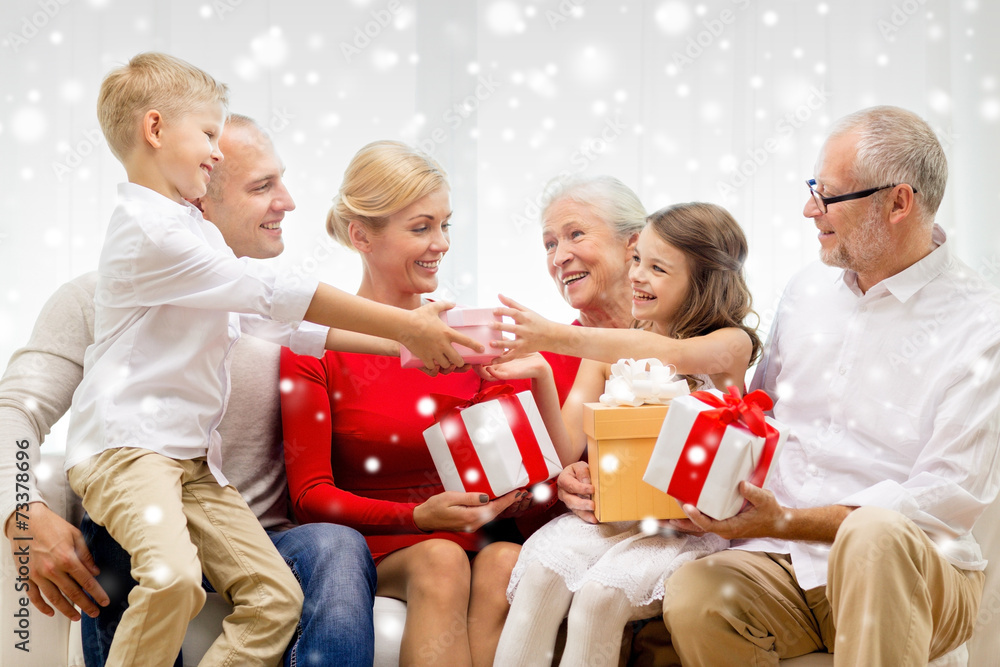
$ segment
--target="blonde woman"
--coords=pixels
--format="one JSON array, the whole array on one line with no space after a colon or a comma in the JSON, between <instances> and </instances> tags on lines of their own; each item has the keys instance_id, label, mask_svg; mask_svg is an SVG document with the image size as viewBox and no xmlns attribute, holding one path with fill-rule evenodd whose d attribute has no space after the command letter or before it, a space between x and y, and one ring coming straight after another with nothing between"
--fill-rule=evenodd
<instances>
[{"instance_id":1,"label":"blonde woman","mask_svg":"<svg viewBox=\"0 0 1000 667\"><path fill-rule=\"evenodd\" d=\"M444 492L421 434L435 419L425 400L431 392L470 398L484 383L474 372L430 377L415 369L401 369L398 362L366 354L332 353L321 359L301 357L285 349L281 361L283 419L289 487L296 517L302 522L330 521L351 526L365 535L378 569L377 594L407 601L408 610L401 648L401 665L490 665L507 610L505 590L517 554L513 544L488 544L482 527L504 512L511 514L527 504L529 495L516 491L491 501L484 494ZM439 267L450 246L451 205L447 178L436 161L399 142L381 141L364 146L351 161L326 223L330 234L362 257L363 276L358 296L406 309L417 309L424 301L423 295L437 289Z\"/></svg>"}]
</instances>

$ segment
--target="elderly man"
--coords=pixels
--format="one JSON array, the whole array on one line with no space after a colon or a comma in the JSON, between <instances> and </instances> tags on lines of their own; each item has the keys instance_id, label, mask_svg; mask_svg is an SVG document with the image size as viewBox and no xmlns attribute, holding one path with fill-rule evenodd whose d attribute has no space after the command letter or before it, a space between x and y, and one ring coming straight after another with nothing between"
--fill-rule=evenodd
<instances>
[{"instance_id":1,"label":"elderly man","mask_svg":"<svg viewBox=\"0 0 1000 667\"><path fill-rule=\"evenodd\" d=\"M332 524L295 525L289 520L278 399L278 344L244 336L237 344L232 363L232 392L225 417L218 428L223 440L223 472L241 492L304 589L305 603L298 631L285 656L285 665L371 665L374 649L372 611L376 573L365 541L354 529ZM32 495L27 531L16 527L14 505L4 498L1 508L6 537L33 537L30 599L41 612L53 615L52 607L74 620L80 618L74 604L86 613L83 630L87 666L103 665L132 583L128 575L129 557L102 528L85 519L83 529L94 555L93 559L79 531L48 509L43 500ZM0 446L5 452L25 440L33 451L70 404L74 390L81 379L84 351L93 340L95 274L87 274L63 286L46 304L28 345L15 353L0 384ZM261 259L278 256L283 250L281 223L285 213L296 207L282 180L284 169L272 143L261 128L248 117L232 115L219 142L226 159L215 169L206 196L196 203L207 218L218 227L235 255ZM370 349L374 339L332 330L327 337L327 347ZM4 456L0 477L9 476L16 456L11 452ZM150 414L150 427L155 429L156 411Z\"/></svg>"},{"instance_id":2,"label":"elderly man","mask_svg":"<svg viewBox=\"0 0 1000 667\"><path fill-rule=\"evenodd\" d=\"M947 171L945 155L931 128L915 114L894 107L874 107L839 120L822 149L804 212L819 230L821 264L810 265L791 280L779 306L767 350L751 385L775 397L774 417L790 426L791 434L767 491L743 483L742 491L752 507L730 520L714 521L687 506L691 521L676 522L678 529L711 531L733 540L733 549L684 566L668 580L663 616L683 665L768 665L784 658L824 649L833 654L837 665L921 665L961 645L971 636L983 588L985 561L970 531L977 518L996 496L1000 482L1000 300L997 292L954 255L934 217L944 193Z\"/></svg>"}]
</instances>

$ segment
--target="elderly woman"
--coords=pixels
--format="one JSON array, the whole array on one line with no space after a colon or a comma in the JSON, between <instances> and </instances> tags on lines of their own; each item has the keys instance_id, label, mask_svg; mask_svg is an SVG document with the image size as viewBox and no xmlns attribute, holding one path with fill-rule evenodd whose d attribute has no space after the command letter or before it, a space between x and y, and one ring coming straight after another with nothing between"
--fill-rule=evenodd
<instances>
[{"instance_id":1,"label":"elderly woman","mask_svg":"<svg viewBox=\"0 0 1000 667\"><path fill-rule=\"evenodd\" d=\"M485 495L444 491L421 433L435 421L431 392L469 398L481 389L484 381L473 372L429 377L419 370L401 368L398 361L373 355L332 352L321 359L298 356L285 349L281 358L282 404L287 475L294 512L301 523L327 521L352 526L365 536L377 566L377 594L408 602L400 656L401 665L491 665L507 607L505 590L516 556L500 543L489 544L482 527L504 512L514 513L531 497L517 490L492 501ZM449 188L443 170L434 160L399 142L381 141L364 146L352 160L328 218L328 231L345 246L360 253L364 273L357 295L402 308L417 309L438 285L439 266L448 251L451 210Z\"/></svg>"},{"instance_id":2,"label":"elderly woman","mask_svg":"<svg viewBox=\"0 0 1000 667\"><path fill-rule=\"evenodd\" d=\"M548 271L566 302L579 312L573 324L591 327L625 328L631 325L631 289L628 272L637 238L645 222L646 212L635 193L616 178L607 175L571 181L561 186L554 186L542 214L542 239L548 259ZM553 368L561 402L565 399L573 383L580 362L579 358L547 353L542 353Z\"/></svg>"},{"instance_id":3,"label":"elderly woman","mask_svg":"<svg viewBox=\"0 0 1000 667\"><path fill-rule=\"evenodd\" d=\"M636 194L622 182L610 176L599 176L554 183L547 188L549 194L542 212L542 241L546 251L548 271L565 301L579 312L573 325L593 327L626 328L632 323L631 308L632 293L628 273L638 235L645 223L646 213ZM516 520L517 530L525 538L566 509L552 490L546 502L535 505ZM542 351L553 371L560 402L564 403L576 377L581 358ZM537 492L535 500L542 501L546 494Z\"/></svg>"}]
</instances>

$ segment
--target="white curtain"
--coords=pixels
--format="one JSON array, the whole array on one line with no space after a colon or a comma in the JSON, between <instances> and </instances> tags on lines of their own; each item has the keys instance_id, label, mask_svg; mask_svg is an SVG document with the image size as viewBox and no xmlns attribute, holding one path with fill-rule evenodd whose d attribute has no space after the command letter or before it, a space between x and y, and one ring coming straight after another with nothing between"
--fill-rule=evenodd
<instances>
[{"instance_id":1,"label":"white curtain","mask_svg":"<svg viewBox=\"0 0 1000 667\"><path fill-rule=\"evenodd\" d=\"M1000 284L1000 236L993 229L999 194L994 157L1000 150L1000 3L984 0L621 0L479 0L358 0L332 3L291 0L5 0L0 12L0 359L25 341L41 304L60 283L95 266L121 170L99 133L94 107L101 76L112 66L143 50L165 50L200 66L231 85L232 110L252 115L272 129L298 209L285 219L286 252L277 262L353 291L360 276L357 257L331 245L323 229L326 210L352 154L366 142L391 137L418 144L438 157L451 174L456 225L439 292L464 303L492 304L501 291L558 320L573 317L546 275L535 201L546 181L559 173L614 174L636 190L649 211L677 201L708 200L726 205L743 225L750 241L749 277L764 323L790 273L816 257L815 227L801 215L819 146L832 120L872 104L897 104L921 114L938 130L950 159L951 180L938 220L947 229L960 256Z\"/></svg>"}]
</instances>

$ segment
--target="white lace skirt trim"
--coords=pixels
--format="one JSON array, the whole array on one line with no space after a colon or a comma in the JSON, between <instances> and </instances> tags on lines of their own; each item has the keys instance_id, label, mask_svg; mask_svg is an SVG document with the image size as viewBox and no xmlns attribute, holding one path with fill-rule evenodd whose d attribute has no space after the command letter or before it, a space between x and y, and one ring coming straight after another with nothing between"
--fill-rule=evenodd
<instances>
[{"instance_id":1,"label":"white lace skirt trim","mask_svg":"<svg viewBox=\"0 0 1000 667\"><path fill-rule=\"evenodd\" d=\"M513 571L507 591L507 600L512 601L521 577L530 563L538 562L561 577L570 591L578 592L588 580L623 591L633 606L644 606L663 598L665 579L685 563L727 548L729 542L715 535L691 536L678 534L664 529L652 534L643 533L639 522L615 522L593 525L569 513L556 518L541 528L525 542Z\"/></svg>"}]
</instances>

